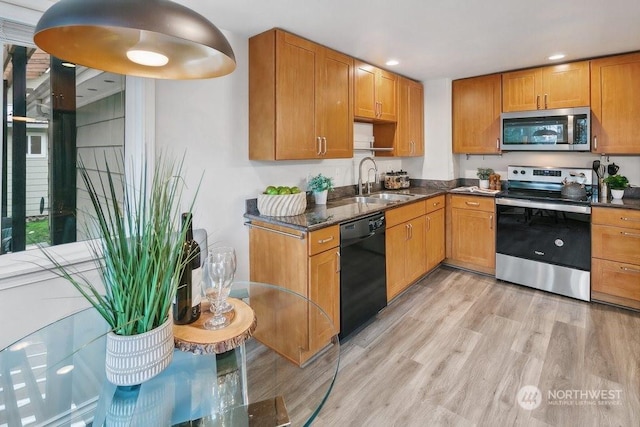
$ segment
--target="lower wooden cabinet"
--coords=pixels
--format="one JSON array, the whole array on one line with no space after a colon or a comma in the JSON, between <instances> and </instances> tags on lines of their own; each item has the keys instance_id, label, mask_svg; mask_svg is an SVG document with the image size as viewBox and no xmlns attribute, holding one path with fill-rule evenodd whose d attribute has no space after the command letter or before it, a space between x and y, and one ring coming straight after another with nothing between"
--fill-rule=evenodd
<instances>
[{"instance_id":1,"label":"lower wooden cabinet","mask_svg":"<svg viewBox=\"0 0 640 427\"><path fill-rule=\"evenodd\" d=\"M270 325L270 319L274 319L273 310L280 309L282 304L270 298L278 298L278 293L261 295L256 304L251 302L259 322L254 337L297 365L302 365L330 342L331 338L339 332L340 320L339 226L333 226L306 233L262 222L254 222L259 228L250 227L250 280L275 285L291 290L308 298L322 308L325 313L331 318L333 325L329 325L325 319L305 306L290 309L285 315L280 313ZM264 328L266 322L270 326Z\"/></svg>"},{"instance_id":2,"label":"lower wooden cabinet","mask_svg":"<svg viewBox=\"0 0 640 427\"><path fill-rule=\"evenodd\" d=\"M633 308L640 309L640 211L627 209L614 208L592 207L592 266L591 277L592 299Z\"/></svg>"},{"instance_id":3,"label":"lower wooden cabinet","mask_svg":"<svg viewBox=\"0 0 640 427\"><path fill-rule=\"evenodd\" d=\"M426 248L426 271L430 271L441 263L445 257L445 220L444 197L442 196L442 207L425 215L426 223L426 230L425 234ZM431 203L427 200L427 204Z\"/></svg>"},{"instance_id":4,"label":"lower wooden cabinet","mask_svg":"<svg viewBox=\"0 0 640 427\"><path fill-rule=\"evenodd\" d=\"M386 252L387 300L389 301L402 292L426 271L426 245L425 236L426 226L424 201L388 210L385 215L386 219Z\"/></svg>"},{"instance_id":5,"label":"lower wooden cabinet","mask_svg":"<svg viewBox=\"0 0 640 427\"><path fill-rule=\"evenodd\" d=\"M448 194L447 213L448 213L447 224L447 263L461 267L495 275L495 201L492 197Z\"/></svg>"}]
</instances>

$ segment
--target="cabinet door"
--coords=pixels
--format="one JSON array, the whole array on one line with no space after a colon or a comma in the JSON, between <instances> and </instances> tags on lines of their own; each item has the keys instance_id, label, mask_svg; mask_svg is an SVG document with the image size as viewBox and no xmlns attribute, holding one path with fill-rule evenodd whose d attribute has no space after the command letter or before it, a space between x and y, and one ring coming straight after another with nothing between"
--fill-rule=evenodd
<instances>
[{"instance_id":1,"label":"cabinet door","mask_svg":"<svg viewBox=\"0 0 640 427\"><path fill-rule=\"evenodd\" d=\"M377 108L376 103L376 68L371 65L356 61L355 64L355 86L354 115L363 118L376 119Z\"/></svg>"},{"instance_id":2,"label":"cabinet door","mask_svg":"<svg viewBox=\"0 0 640 427\"><path fill-rule=\"evenodd\" d=\"M439 209L430 213L426 217L426 230L425 234L426 238L426 271L429 271L436 267L445 257L445 218L444 209Z\"/></svg>"},{"instance_id":3,"label":"cabinet door","mask_svg":"<svg viewBox=\"0 0 640 427\"><path fill-rule=\"evenodd\" d=\"M542 74L540 69L525 70L512 72L502 74L502 112L537 110L542 108L539 90L540 91L542 87Z\"/></svg>"},{"instance_id":4,"label":"cabinet door","mask_svg":"<svg viewBox=\"0 0 640 427\"><path fill-rule=\"evenodd\" d=\"M501 103L501 74L459 80L455 80L452 85L453 102L453 152L465 154L488 154L500 152L500 125Z\"/></svg>"},{"instance_id":5,"label":"cabinet door","mask_svg":"<svg viewBox=\"0 0 640 427\"><path fill-rule=\"evenodd\" d=\"M640 154L640 141L637 124L640 116L640 53L616 56L591 61L591 98L593 151L598 153L615 154Z\"/></svg>"},{"instance_id":6,"label":"cabinet door","mask_svg":"<svg viewBox=\"0 0 640 427\"><path fill-rule=\"evenodd\" d=\"M309 273L310 281L309 293L310 299L323 309L331 321L331 323L321 314L310 311L309 322L310 349L313 352L329 343L332 337L338 334L340 327L340 303L339 298L340 292L339 265L339 249L335 248L313 256L309 258Z\"/></svg>"},{"instance_id":7,"label":"cabinet door","mask_svg":"<svg viewBox=\"0 0 640 427\"><path fill-rule=\"evenodd\" d=\"M459 261L489 268L495 268L495 240L494 213L467 209L452 208L452 234L451 238L452 246L452 258Z\"/></svg>"},{"instance_id":8,"label":"cabinet door","mask_svg":"<svg viewBox=\"0 0 640 427\"><path fill-rule=\"evenodd\" d=\"M640 309L640 266L636 265L598 259L594 258L592 261L592 298L599 300Z\"/></svg>"},{"instance_id":9,"label":"cabinet door","mask_svg":"<svg viewBox=\"0 0 640 427\"><path fill-rule=\"evenodd\" d=\"M286 33L278 33L276 69L276 95L275 99L276 117L276 159L280 160L289 159L304 159L315 158L319 156L319 148L316 131L315 93L316 87L315 78L317 55L316 46L312 43Z\"/></svg>"},{"instance_id":10,"label":"cabinet door","mask_svg":"<svg viewBox=\"0 0 640 427\"><path fill-rule=\"evenodd\" d=\"M542 68L542 83L543 81L541 108L548 109L580 107L588 106L590 102L590 96L589 61L576 62Z\"/></svg>"},{"instance_id":11,"label":"cabinet door","mask_svg":"<svg viewBox=\"0 0 640 427\"><path fill-rule=\"evenodd\" d=\"M407 223L408 229L408 238L406 244L405 267L405 275L404 288L424 274L426 270L426 253L425 249L426 243L425 239L426 221L425 216L421 216L412 220Z\"/></svg>"},{"instance_id":12,"label":"cabinet door","mask_svg":"<svg viewBox=\"0 0 640 427\"><path fill-rule=\"evenodd\" d=\"M322 156L326 158L353 158L353 104L352 100L353 88L353 61L350 57L328 49L323 49L323 54L319 63L316 91L316 99L317 103L316 114L318 126L317 135L323 138Z\"/></svg>"},{"instance_id":13,"label":"cabinet door","mask_svg":"<svg viewBox=\"0 0 640 427\"><path fill-rule=\"evenodd\" d=\"M377 80L376 85L376 100L378 104L378 119L388 121L397 121L397 106L398 102L397 95L397 86L398 76L390 72L384 70L378 69L376 76Z\"/></svg>"},{"instance_id":14,"label":"cabinet door","mask_svg":"<svg viewBox=\"0 0 640 427\"><path fill-rule=\"evenodd\" d=\"M424 138L424 95L423 84L416 82L410 82L408 88L408 96L409 138L412 143L411 156L423 156L425 143Z\"/></svg>"},{"instance_id":15,"label":"cabinet door","mask_svg":"<svg viewBox=\"0 0 640 427\"><path fill-rule=\"evenodd\" d=\"M387 300L390 301L404 289L405 283L405 258L406 244L408 236L408 229L405 223L403 223L387 229L385 233L386 245L386 267L387 289Z\"/></svg>"}]
</instances>

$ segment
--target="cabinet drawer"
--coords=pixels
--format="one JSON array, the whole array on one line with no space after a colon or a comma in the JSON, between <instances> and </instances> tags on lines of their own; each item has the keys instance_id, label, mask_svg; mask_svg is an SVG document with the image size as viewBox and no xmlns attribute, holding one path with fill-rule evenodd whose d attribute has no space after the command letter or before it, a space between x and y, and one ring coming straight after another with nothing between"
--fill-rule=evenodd
<instances>
[{"instance_id":1,"label":"cabinet drawer","mask_svg":"<svg viewBox=\"0 0 640 427\"><path fill-rule=\"evenodd\" d=\"M592 257L603 259L640 265L640 231L626 228L597 225L592 225Z\"/></svg>"},{"instance_id":2,"label":"cabinet drawer","mask_svg":"<svg viewBox=\"0 0 640 427\"><path fill-rule=\"evenodd\" d=\"M455 195L451 195L451 208L457 208L470 209L483 211L490 212L494 212L495 208L495 202L494 198L490 197L477 196Z\"/></svg>"},{"instance_id":3,"label":"cabinet drawer","mask_svg":"<svg viewBox=\"0 0 640 427\"><path fill-rule=\"evenodd\" d=\"M443 195L442 195L430 198L425 201L426 208L426 212L427 214L443 208L445 207L445 196Z\"/></svg>"},{"instance_id":4,"label":"cabinet drawer","mask_svg":"<svg viewBox=\"0 0 640 427\"><path fill-rule=\"evenodd\" d=\"M308 251L310 256L338 246L339 246L340 234L339 225L329 227L320 229L309 233Z\"/></svg>"},{"instance_id":5,"label":"cabinet drawer","mask_svg":"<svg viewBox=\"0 0 640 427\"><path fill-rule=\"evenodd\" d=\"M636 265L603 260L594 258L592 261L592 286L593 298L624 305L640 307L640 266ZM635 305L629 302L607 299L608 295L634 301Z\"/></svg>"},{"instance_id":6,"label":"cabinet drawer","mask_svg":"<svg viewBox=\"0 0 640 427\"><path fill-rule=\"evenodd\" d=\"M387 228L394 226L420 216L425 215L426 212L425 207L425 201L421 201L393 209L391 209L385 212L386 224Z\"/></svg>"},{"instance_id":7,"label":"cabinet drawer","mask_svg":"<svg viewBox=\"0 0 640 427\"><path fill-rule=\"evenodd\" d=\"M592 210L592 223L597 224L614 226L640 230L640 210L623 209L615 208L608 208L594 207Z\"/></svg>"}]
</instances>

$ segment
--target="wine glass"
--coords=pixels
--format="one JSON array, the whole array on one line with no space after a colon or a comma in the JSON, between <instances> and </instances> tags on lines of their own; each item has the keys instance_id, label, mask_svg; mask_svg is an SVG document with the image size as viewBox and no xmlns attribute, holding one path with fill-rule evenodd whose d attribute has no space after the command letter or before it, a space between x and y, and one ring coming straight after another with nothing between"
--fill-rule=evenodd
<instances>
[{"instance_id":1,"label":"wine glass","mask_svg":"<svg viewBox=\"0 0 640 427\"><path fill-rule=\"evenodd\" d=\"M236 269L236 257L234 249L230 247L219 247L210 249L204 264L203 279L205 294L210 304L210 310L215 314L205 322L204 327L211 330L219 329L228 326L229 322L222 311L222 307L233 281Z\"/></svg>"}]
</instances>

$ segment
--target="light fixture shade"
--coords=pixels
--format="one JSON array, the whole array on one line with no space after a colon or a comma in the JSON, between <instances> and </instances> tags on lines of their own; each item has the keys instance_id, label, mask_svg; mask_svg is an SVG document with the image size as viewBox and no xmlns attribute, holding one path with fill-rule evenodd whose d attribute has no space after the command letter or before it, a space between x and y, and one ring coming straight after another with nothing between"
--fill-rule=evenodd
<instances>
[{"instance_id":1,"label":"light fixture shade","mask_svg":"<svg viewBox=\"0 0 640 427\"><path fill-rule=\"evenodd\" d=\"M164 79L195 79L222 76L232 72L236 65L234 53L226 38L210 21L192 10L170 0L61 0L46 11L36 26L34 40L37 46L54 56L64 60L92 68L121 74ZM169 58L167 65L157 66L144 65L131 61L127 56L127 52L140 45Z\"/></svg>"}]
</instances>

